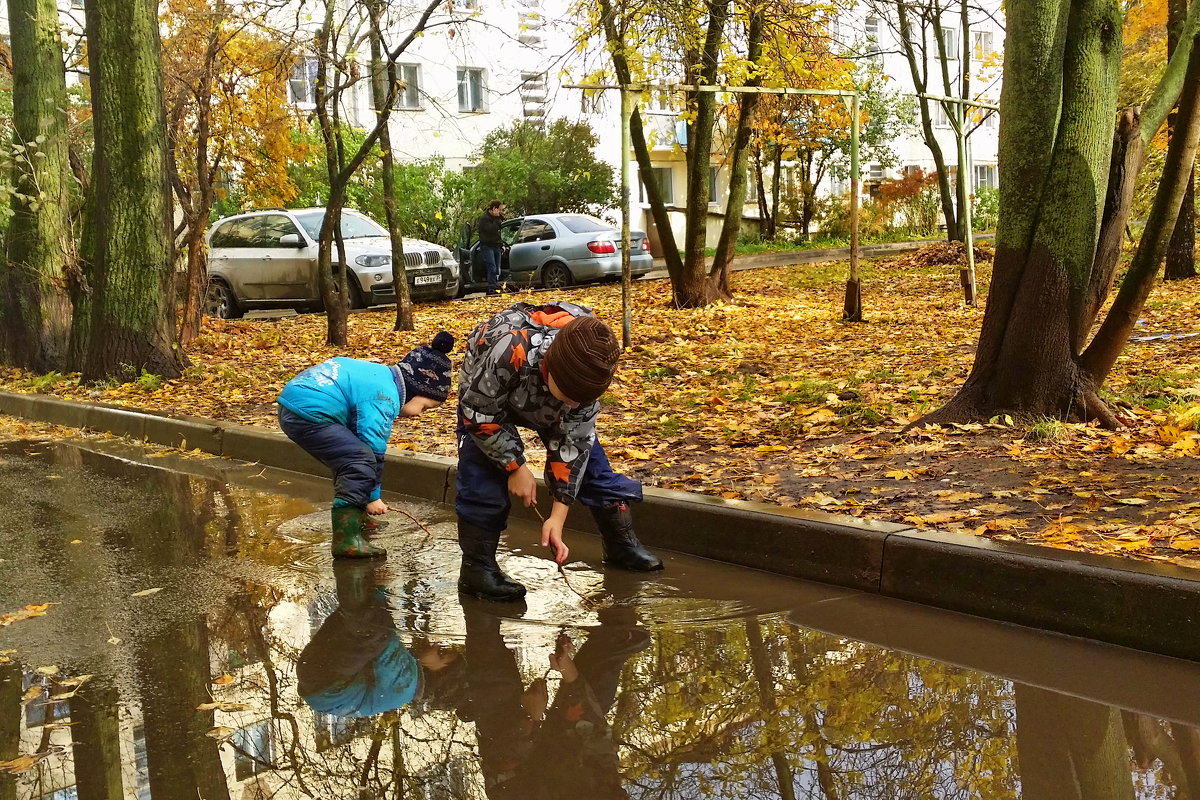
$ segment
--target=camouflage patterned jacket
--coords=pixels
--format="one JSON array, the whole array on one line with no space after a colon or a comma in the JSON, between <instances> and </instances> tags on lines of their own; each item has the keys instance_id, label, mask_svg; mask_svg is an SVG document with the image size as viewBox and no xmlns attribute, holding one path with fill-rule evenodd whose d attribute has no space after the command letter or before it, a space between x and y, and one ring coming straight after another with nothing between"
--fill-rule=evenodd
<instances>
[{"instance_id":1,"label":"camouflage patterned jacket","mask_svg":"<svg viewBox=\"0 0 1200 800\"><path fill-rule=\"evenodd\" d=\"M566 302L540 306L519 302L477 326L468 337L459 382L459 430L470 434L484 454L495 464L510 473L525 464L524 447L516 426L532 429L541 436L547 445L546 482L554 499L569 505L576 498L595 436L595 421L599 408L598 401L572 410L551 394L543 367L545 354L559 329L573 318L591 314L591 309Z\"/></svg>"}]
</instances>

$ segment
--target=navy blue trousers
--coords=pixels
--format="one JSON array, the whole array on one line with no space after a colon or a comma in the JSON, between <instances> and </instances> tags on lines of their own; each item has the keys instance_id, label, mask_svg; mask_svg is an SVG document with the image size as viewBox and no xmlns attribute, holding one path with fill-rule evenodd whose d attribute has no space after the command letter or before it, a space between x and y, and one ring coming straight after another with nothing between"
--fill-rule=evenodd
<instances>
[{"instance_id":1,"label":"navy blue trousers","mask_svg":"<svg viewBox=\"0 0 1200 800\"><path fill-rule=\"evenodd\" d=\"M381 482L383 455L377 454L349 428L341 424L329 422L321 423L309 421L280 406L278 415L281 429L294 442L332 471L335 490L335 504L364 507L373 499L372 495Z\"/></svg>"},{"instance_id":2,"label":"navy blue trousers","mask_svg":"<svg viewBox=\"0 0 1200 800\"><path fill-rule=\"evenodd\" d=\"M488 530L501 531L506 528L511 505L507 473L488 459L469 434L459 431L458 436L458 468L456 484L456 511L459 517ZM620 501L642 501L642 488L640 482L614 472L603 448L597 439L593 444L578 495L578 500L588 507L602 507Z\"/></svg>"},{"instance_id":3,"label":"navy blue trousers","mask_svg":"<svg viewBox=\"0 0 1200 800\"><path fill-rule=\"evenodd\" d=\"M495 291L500 287L502 258L502 249L500 245L481 244L479 249L486 272L487 284L487 291Z\"/></svg>"}]
</instances>

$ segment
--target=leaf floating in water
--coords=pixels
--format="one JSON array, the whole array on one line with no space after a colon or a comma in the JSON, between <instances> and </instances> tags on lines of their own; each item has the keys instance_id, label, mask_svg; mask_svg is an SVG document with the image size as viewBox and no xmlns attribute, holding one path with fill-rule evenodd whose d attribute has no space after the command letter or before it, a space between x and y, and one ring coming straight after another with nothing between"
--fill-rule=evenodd
<instances>
[{"instance_id":1,"label":"leaf floating in water","mask_svg":"<svg viewBox=\"0 0 1200 800\"><path fill-rule=\"evenodd\" d=\"M205 735L208 737L213 738L219 741L223 741L227 739L235 733L235 729L223 726L218 726L209 730Z\"/></svg>"},{"instance_id":2,"label":"leaf floating in water","mask_svg":"<svg viewBox=\"0 0 1200 800\"><path fill-rule=\"evenodd\" d=\"M133 593L130 597L143 597L155 594L162 591L163 587L158 587L144 590Z\"/></svg>"},{"instance_id":3,"label":"leaf floating in water","mask_svg":"<svg viewBox=\"0 0 1200 800\"><path fill-rule=\"evenodd\" d=\"M77 688L92 678L94 676L88 674L81 675L59 681L59 686L71 687L75 687Z\"/></svg>"},{"instance_id":4,"label":"leaf floating in water","mask_svg":"<svg viewBox=\"0 0 1200 800\"><path fill-rule=\"evenodd\" d=\"M59 667L52 665L47 666L43 666L36 668L35 673L45 676L52 676L59 673Z\"/></svg>"},{"instance_id":5,"label":"leaf floating in water","mask_svg":"<svg viewBox=\"0 0 1200 800\"><path fill-rule=\"evenodd\" d=\"M226 712L231 712L251 710L252 706L244 703L228 702L211 702L207 703L203 703L197 706L197 711L205 711L218 710Z\"/></svg>"},{"instance_id":6,"label":"leaf floating in water","mask_svg":"<svg viewBox=\"0 0 1200 800\"><path fill-rule=\"evenodd\" d=\"M82 540L78 539L70 540L70 544L76 545L79 544L83 544Z\"/></svg>"},{"instance_id":7,"label":"leaf floating in water","mask_svg":"<svg viewBox=\"0 0 1200 800\"><path fill-rule=\"evenodd\" d=\"M110 644L115 646L120 644L122 640L118 637L112 636L106 641Z\"/></svg>"},{"instance_id":8,"label":"leaf floating in water","mask_svg":"<svg viewBox=\"0 0 1200 800\"><path fill-rule=\"evenodd\" d=\"M236 680L233 675L224 674L219 677L212 680L213 685L222 686L231 684Z\"/></svg>"}]
</instances>

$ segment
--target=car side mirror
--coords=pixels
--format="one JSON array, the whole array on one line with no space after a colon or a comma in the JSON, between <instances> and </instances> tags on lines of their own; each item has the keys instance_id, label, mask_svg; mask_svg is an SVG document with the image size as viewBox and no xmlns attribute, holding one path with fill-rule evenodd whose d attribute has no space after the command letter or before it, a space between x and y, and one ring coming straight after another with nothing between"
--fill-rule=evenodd
<instances>
[{"instance_id":1,"label":"car side mirror","mask_svg":"<svg viewBox=\"0 0 1200 800\"><path fill-rule=\"evenodd\" d=\"M286 247L290 246L293 247L302 248L306 246L306 244L302 238L297 234L293 233L280 236L278 242L280 246Z\"/></svg>"}]
</instances>

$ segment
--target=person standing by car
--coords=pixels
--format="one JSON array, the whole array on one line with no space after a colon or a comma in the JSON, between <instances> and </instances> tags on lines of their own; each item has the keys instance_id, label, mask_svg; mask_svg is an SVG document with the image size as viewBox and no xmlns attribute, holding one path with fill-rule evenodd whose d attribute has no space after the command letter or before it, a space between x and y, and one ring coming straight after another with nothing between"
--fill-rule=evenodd
<instances>
[{"instance_id":1,"label":"person standing by car","mask_svg":"<svg viewBox=\"0 0 1200 800\"><path fill-rule=\"evenodd\" d=\"M478 221L477 228L480 253L486 270L487 282L487 296L497 296L499 292L503 242L500 235L501 226L504 221L505 204L499 200L492 200Z\"/></svg>"},{"instance_id":2,"label":"person standing by car","mask_svg":"<svg viewBox=\"0 0 1200 800\"><path fill-rule=\"evenodd\" d=\"M335 495L332 508L332 554L334 558L366 558L386 556L386 550L369 543L365 538L371 528L367 515L380 515L390 510L380 496L385 452L397 416L415 417L446 402L451 382L451 362L449 356L455 341L451 334L441 330L428 345L422 345L407 353L396 366L338 356L308 369L287 383L278 398L280 427L287 436L333 472Z\"/></svg>"}]
</instances>

